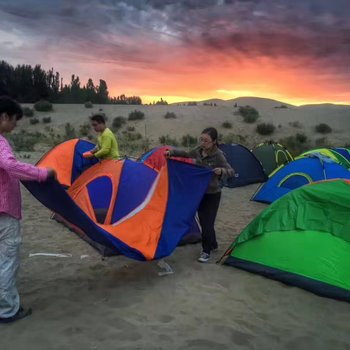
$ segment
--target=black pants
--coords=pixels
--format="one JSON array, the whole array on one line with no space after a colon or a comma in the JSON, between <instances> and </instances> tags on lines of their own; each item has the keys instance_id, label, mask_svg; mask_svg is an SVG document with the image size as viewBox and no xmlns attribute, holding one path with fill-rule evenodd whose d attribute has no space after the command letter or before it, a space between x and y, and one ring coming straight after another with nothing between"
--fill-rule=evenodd
<instances>
[{"instance_id":1,"label":"black pants","mask_svg":"<svg viewBox=\"0 0 350 350\"><path fill-rule=\"evenodd\" d=\"M199 220L202 230L202 242L203 252L210 254L211 250L217 247L216 235L214 225L220 202L221 196L221 191L216 193L206 193L203 198L199 206L198 211Z\"/></svg>"}]
</instances>

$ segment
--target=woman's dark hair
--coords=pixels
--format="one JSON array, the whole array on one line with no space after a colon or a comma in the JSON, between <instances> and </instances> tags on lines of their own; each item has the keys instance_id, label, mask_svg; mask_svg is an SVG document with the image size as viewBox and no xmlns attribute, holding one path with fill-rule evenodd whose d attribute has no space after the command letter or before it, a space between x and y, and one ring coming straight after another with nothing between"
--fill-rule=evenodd
<instances>
[{"instance_id":1,"label":"woman's dark hair","mask_svg":"<svg viewBox=\"0 0 350 350\"><path fill-rule=\"evenodd\" d=\"M101 114L94 114L90 119L92 120L90 121L95 121L100 124L104 124L106 123L105 116Z\"/></svg>"},{"instance_id":2,"label":"woman's dark hair","mask_svg":"<svg viewBox=\"0 0 350 350\"><path fill-rule=\"evenodd\" d=\"M209 135L214 143L215 144L217 145L218 143L218 133L216 128L212 127L208 127L203 130L201 134L205 134Z\"/></svg>"},{"instance_id":3,"label":"woman's dark hair","mask_svg":"<svg viewBox=\"0 0 350 350\"><path fill-rule=\"evenodd\" d=\"M20 120L23 116L23 111L21 107L18 102L8 96L0 96L0 115L4 113L6 113L11 119L15 116L16 116L16 120Z\"/></svg>"}]
</instances>

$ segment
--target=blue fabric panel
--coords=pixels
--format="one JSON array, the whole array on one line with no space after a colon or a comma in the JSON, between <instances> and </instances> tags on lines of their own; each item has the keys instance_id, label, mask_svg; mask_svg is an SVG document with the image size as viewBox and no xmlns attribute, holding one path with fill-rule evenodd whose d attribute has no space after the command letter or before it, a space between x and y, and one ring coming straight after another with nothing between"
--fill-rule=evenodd
<instances>
[{"instance_id":1,"label":"blue fabric panel","mask_svg":"<svg viewBox=\"0 0 350 350\"><path fill-rule=\"evenodd\" d=\"M168 160L169 189L167 206L160 238L155 258L158 259L168 255L174 250L185 233L187 233L193 223L193 219L203 196L206 191L212 176L212 171L209 169L173 160Z\"/></svg>"},{"instance_id":2,"label":"blue fabric panel","mask_svg":"<svg viewBox=\"0 0 350 350\"><path fill-rule=\"evenodd\" d=\"M112 192L112 183L110 178L106 176L102 176L93 180L93 181L89 183L87 187L90 199L91 204L94 209L109 208L111 200Z\"/></svg>"},{"instance_id":3,"label":"blue fabric panel","mask_svg":"<svg viewBox=\"0 0 350 350\"><path fill-rule=\"evenodd\" d=\"M264 182L267 180L267 176L264 171L262 165L252 152L243 146L238 144L220 144L219 147L223 152L228 162L236 172L235 177L228 179L224 186L231 187L231 188L243 186L254 183Z\"/></svg>"},{"instance_id":4,"label":"blue fabric panel","mask_svg":"<svg viewBox=\"0 0 350 350\"><path fill-rule=\"evenodd\" d=\"M84 153L91 150L96 146L94 144L88 141L84 140L79 140L76 146L74 154L72 173L72 179L71 177L72 184L77 178L77 177L87 169L98 162L98 159L95 158L91 159L87 159L83 158L83 153Z\"/></svg>"},{"instance_id":5,"label":"blue fabric panel","mask_svg":"<svg viewBox=\"0 0 350 350\"><path fill-rule=\"evenodd\" d=\"M350 162L350 153L344 148L333 148L333 150L340 154Z\"/></svg>"},{"instance_id":6,"label":"blue fabric panel","mask_svg":"<svg viewBox=\"0 0 350 350\"><path fill-rule=\"evenodd\" d=\"M342 166L333 162L322 162L318 157L312 157L308 158L303 158L295 160L285 165L277 172L253 195L252 200L267 203L271 203L278 199L293 189L300 187L308 183L307 179L296 173L302 173L308 175L312 180L312 182L338 178L350 179L350 172ZM282 180L295 172L296 175L283 182L280 187L278 186Z\"/></svg>"},{"instance_id":7,"label":"blue fabric panel","mask_svg":"<svg viewBox=\"0 0 350 350\"><path fill-rule=\"evenodd\" d=\"M80 228L90 239L111 249L121 253L126 256L138 260L145 260L144 256L137 250L128 246L128 245L111 235L93 222L75 203L62 187L56 180L50 179L44 183L30 182L22 181L23 185L30 191L35 198L48 208L61 216L66 220Z\"/></svg>"},{"instance_id":8,"label":"blue fabric panel","mask_svg":"<svg viewBox=\"0 0 350 350\"><path fill-rule=\"evenodd\" d=\"M146 197L152 185L157 174L157 172L142 163L129 160L125 160L119 182L118 190L115 207L112 216L112 223L114 223L128 214L139 205L141 204Z\"/></svg>"}]
</instances>

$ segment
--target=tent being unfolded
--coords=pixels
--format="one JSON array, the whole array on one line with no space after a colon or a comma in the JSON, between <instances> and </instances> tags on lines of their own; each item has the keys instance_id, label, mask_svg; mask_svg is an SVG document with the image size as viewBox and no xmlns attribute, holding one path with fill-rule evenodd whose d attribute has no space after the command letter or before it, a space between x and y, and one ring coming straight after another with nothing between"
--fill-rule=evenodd
<instances>
[{"instance_id":1,"label":"tent being unfolded","mask_svg":"<svg viewBox=\"0 0 350 350\"><path fill-rule=\"evenodd\" d=\"M53 180L47 183L23 182L29 191L42 203L73 226L83 235L93 242L108 250L117 252L138 260L148 260L157 259L170 255L182 238L190 230L197 209L212 176L211 170L172 160L167 161L166 165L158 173L141 163L128 160L117 161L105 160L87 169L73 184L69 189L67 193L59 183Z\"/></svg>"}]
</instances>

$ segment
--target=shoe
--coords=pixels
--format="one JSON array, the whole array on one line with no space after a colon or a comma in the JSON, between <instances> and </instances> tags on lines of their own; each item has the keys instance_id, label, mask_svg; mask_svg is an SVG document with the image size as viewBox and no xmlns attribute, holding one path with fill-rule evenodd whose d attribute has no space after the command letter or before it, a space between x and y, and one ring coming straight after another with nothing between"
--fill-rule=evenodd
<instances>
[{"instance_id":1,"label":"shoe","mask_svg":"<svg viewBox=\"0 0 350 350\"><path fill-rule=\"evenodd\" d=\"M0 323L11 323L24 318L32 314L32 310L31 308L25 309L24 308L20 306L20 307L16 314L8 318L0 318Z\"/></svg>"},{"instance_id":2,"label":"shoe","mask_svg":"<svg viewBox=\"0 0 350 350\"><path fill-rule=\"evenodd\" d=\"M210 254L204 252L203 251L198 259L198 262L204 263L208 262L210 258Z\"/></svg>"}]
</instances>

